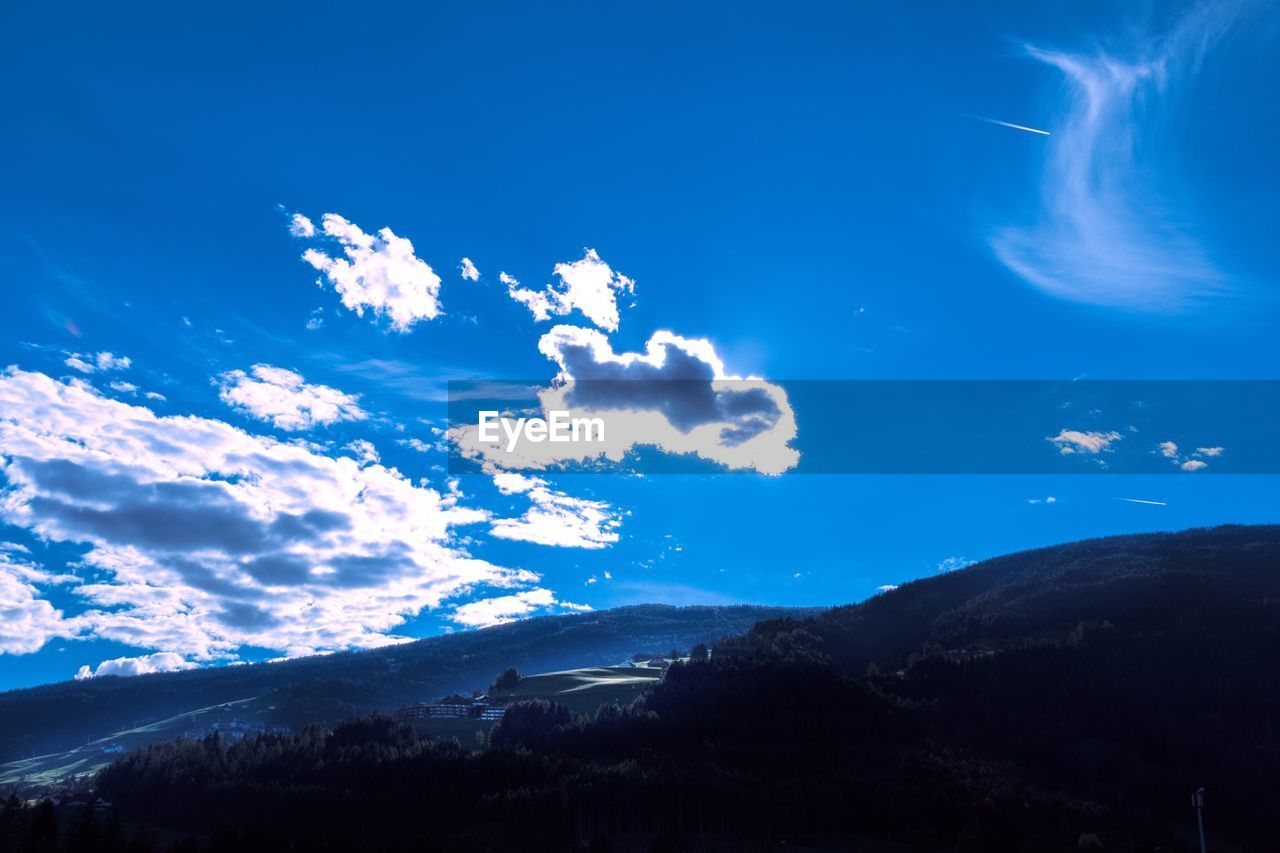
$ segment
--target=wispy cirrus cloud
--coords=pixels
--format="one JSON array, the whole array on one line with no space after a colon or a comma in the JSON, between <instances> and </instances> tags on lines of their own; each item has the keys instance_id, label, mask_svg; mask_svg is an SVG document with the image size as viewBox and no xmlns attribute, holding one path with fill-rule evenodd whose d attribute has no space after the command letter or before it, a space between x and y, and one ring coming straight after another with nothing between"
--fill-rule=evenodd
<instances>
[{"instance_id":1,"label":"wispy cirrus cloud","mask_svg":"<svg viewBox=\"0 0 1280 853\"><path fill-rule=\"evenodd\" d=\"M1032 225L998 228L991 240L997 258L1024 280L1052 295L1079 302L1152 311L1177 310L1196 298L1222 290L1227 280L1192 235L1184 214L1175 213L1164 193L1168 190L1144 134L1153 115L1172 106L1176 85L1193 76L1206 52L1224 35L1238 14L1238 3L1204 3L1187 14L1164 36L1139 40L1122 53L1097 49L1076 53L1028 46L1027 55L1062 72L1067 88L1066 110L1050 142L1041 185L1041 217Z\"/></svg>"}]
</instances>

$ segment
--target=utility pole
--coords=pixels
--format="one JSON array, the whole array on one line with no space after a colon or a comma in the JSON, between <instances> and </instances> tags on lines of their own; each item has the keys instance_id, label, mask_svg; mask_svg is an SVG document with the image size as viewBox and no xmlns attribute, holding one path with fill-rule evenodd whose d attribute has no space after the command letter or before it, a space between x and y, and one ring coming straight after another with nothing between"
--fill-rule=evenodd
<instances>
[{"instance_id":1,"label":"utility pole","mask_svg":"<svg viewBox=\"0 0 1280 853\"><path fill-rule=\"evenodd\" d=\"M1193 807L1196 814L1200 848L1201 853L1207 853L1204 830L1203 817L1203 813L1205 789L1201 787L1191 797Z\"/></svg>"}]
</instances>

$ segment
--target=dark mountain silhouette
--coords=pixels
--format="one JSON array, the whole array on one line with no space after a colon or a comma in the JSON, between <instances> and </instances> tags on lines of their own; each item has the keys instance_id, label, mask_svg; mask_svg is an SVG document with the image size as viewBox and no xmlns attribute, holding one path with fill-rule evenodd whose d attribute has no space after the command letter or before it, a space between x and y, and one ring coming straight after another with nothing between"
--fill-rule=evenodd
<instances>
[{"instance_id":1,"label":"dark mountain silhouette","mask_svg":"<svg viewBox=\"0 0 1280 853\"><path fill-rule=\"evenodd\" d=\"M0 762L72 748L146 721L162 720L197 709L258 698L247 711L237 704L235 713L253 713L265 723L298 728L312 722L335 724L351 716L389 710L400 704L486 686L509 665L529 673L619 662L641 649L689 648L692 644L746 631L759 619L791 612L785 609L747 606L685 607L642 605L597 612L538 618L373 650L319 656L274 663L204 669L127 678L113 677L62 683L0 693Z\"/></svg>"},{"instance_id":2,"label":"dark mountain silhouette","mask_svg":"<svg viewBox=\"0 0 1280 853\"><path fill-rule=\"evenodd\" d=\"M615 850L1172 851L1197 850L1190 794L1204 785L1210 850L1276 850L1279 846L1280 683L1274 662L1280 642L1280 527L1266 525L1108 538L1022 553L919 581L866 602L802 618L765 618L748 633L716 642L709 660L675 664L660 684L629 707L604 706L587 718L546 699L514 705L489 734L487 745L430 741L409 727L378 717L233 743L213 738L155 745L118 761L100 775L96 792L115 802L124 820L156 831L188 850ZM27 808L10 822L26 838L47 818Z\"/></svg>"}]
</instances>

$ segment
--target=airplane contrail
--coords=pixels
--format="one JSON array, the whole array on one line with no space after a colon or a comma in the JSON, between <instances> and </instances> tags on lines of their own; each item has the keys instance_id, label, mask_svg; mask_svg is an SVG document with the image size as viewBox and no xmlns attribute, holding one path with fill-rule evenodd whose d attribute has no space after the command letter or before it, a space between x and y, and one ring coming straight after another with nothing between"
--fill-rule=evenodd
<instances>
[{"instance_id":1,"label":"airplane contrail","mask_svg":"<svg viewBox=\"0 0 1280 853\"><path fill-rule=\"evenodd\" d=\"M983 117L983 120L989 123L1001 126L1019 130L1047 136L1052 135L1051 132L1026 126L1016 124L992 118Z\"/></svg>"},{"instance_id":2,"label":"airplane contrail","mask_svg":"<svg viewBox=\"0 0 1280 853\"><path fill-rule=\"evenodd\" d=\"M1156 501L1130 498L1116 498L1117 500L1139 504L1161 506L1168 506L1167 502Z\"/></svg>"}]
</instances>

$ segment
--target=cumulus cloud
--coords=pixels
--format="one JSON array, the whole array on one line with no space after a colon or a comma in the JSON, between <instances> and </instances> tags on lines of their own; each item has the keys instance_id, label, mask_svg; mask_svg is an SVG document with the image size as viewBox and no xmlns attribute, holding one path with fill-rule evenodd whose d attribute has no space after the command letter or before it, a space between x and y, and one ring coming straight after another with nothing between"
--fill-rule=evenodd
<instances>
[{"instance_id":1,"label":"cumulus cloud","mask_svg":"<svg viewBox=\"0 0 1280 853\"><path fill-rule=\"evenodd\" d=\"M117 356L110 352L103 351L95 354L73 353L69 354L63 362L69 367L85 374L129 369L132 363L130 358L126 356Z\"/></svg>"},{"instance_id":2,"label":"cumulus cloud","mask_svg":"<svg viewBox=\"0 0 1280 853\"><path fill-rule=\"evenodd\" d=\"M800 454L789 444L797 435L795 415L782 388L759 379L730 375L709 340L683 338L665 330L654 333L642 353L615 353L607 338L596 330L560 324L541 337L539 349L560 368L553 384L538 393L542 412L566 412L569 417L601 417L605 422L604 441L559 443L519 441L514 449L480 442L478 428L471 424L454 427L449 435L461 454L506 469L543 469L567 463L600 460L621 461L633 448L650 445L667 453L696 455L732 469L779 474L796 466Z\"/></svg>"},{"instance_id":3,"label":"cumulus cloud","mask_svg":"<svg viewBox=\"0 0 1280 853\"><path fill-rule=\"evenodd\" d=\"M474 282L479 280L480 276L480 272L471 259L465 257L460 261L459 271L462 278Z\"/></svg>"},{"instance_id":4,"label":"cumulus cloud","mask_svg":"<svg viewBox=\"0 0 1280 853\"><path fill-rule=\"evenodd\" d=\"M478 600L459 606L453 612L451 620L466 627L481 628L501 624L537 614L552 612L557 609L571 611L590 611L590 606L557 600L550 590L543 588L535 588L518 593Z\"/></svg>"},{"instance_id":5,"label":"cumulus cloud","mask_svg":"<svg viewBox=\"0 0 1280 853\"><path fill-rule=\"evenodd\" d=\"M338 214L328 213L322 217L322 233L329 242L336 242L342 251L342 257L332 256L314 247L307 249L301 257L324 276L339 295L344 306L362 316L367 308L377 317L387 316L394 331L406 332L419 321L433 319L441 313L438 297L441 280L428 264L416 256L412 242L384 227L375 234L368 234ZM306 238L316 234L312 227L310 232L297 235Z\"/></svg>"},{"instance_id":6,"label":"cumulus cloud","mask_svg":"<svg viewBox=\"0 0 1280 853\"><path fill-rule=\"evenodd\" d=\"M1181 307L1194 297L1220 289L1225 280L1162 197L1162 163L1145 148L1144 131L1160 134L1159 125L1142 126L1172 99L1172 85L1193 74L1206 51L1220 38L1234 19L1238 3L1201 3L1162 38L1144 40L1119 53L1099 49L1078 54L1029 47L1029 56L1061 72L1067 84L1067 110L1047 144L1049 152L1042 179L1041 221L1025 227L1000 228L991 242L998 259L1027 282L1055 296L1087 303L1162 311Z\"/></svg>"},{"instance_id":7,"label":"cumulus cloud","mask_svg":"<svg viewBox=\"0 0 1280 853\"><path fill-rule=\"evenodd\" d=\"M611 332L616 331L619 325L617 293L634 293L635 281L615 271L592 249L587 249L583 258L575 262L557 264L553 271L560 281L547 284L542 290L522 288L514 278L504 273L500 275L500 280L507 285L511 298L525 305L537 321L547 321L553 316L565 316L578 309L594 325Z\"/></svg>"},{"instance_id":8,"label":"cumulus cloud","mask_svg":"<svg viewBox=\"0 0 1280 853\"><path fill-rule=\"evenodd\" d=\"M77 681L106 676L129 677L154 673L180 671L196 668L197 664L187 661L180 656L171 652L161 652L152 654L134 657L123 657L100 662L96 670L87 665L81 666L75 677Z\"/></svg>"},{"instance_id":9,"label":"cumulus cloud","mask_svg":"<svg viewBox=\"0 0 1280 853\"><path fill-rule=\"evenodd\" d=\"M530 499L531 507L518 519L496 518L491 521L491 534L499 538L562 547L593 549L603 548L617 541L620 522L616 512L605 502L573 497L550 487L546 480L509 472L496 472L493 477L494 484L504 495L521 494Z\"/></svg>"},{"instance_id":10,"label":"cumulus cloud","mask_svg":"<svg viewBox=\"0 0 1280 853\"><path fill-rule=\"evenodd\" d=\"M76 630L144 649L167 651L197 661L234 657L239 646L250 645L294 655L337 649L372 647L400 641L394 630L411 616L481 587L519 589L538 581L535 574L478 560L465 551L458 528L488 521L488 513L460 505L459 496L414 484L395 470L245 432L224 422L198 417L160 417L147 408L105 397L86 385L12 368L0 374L0 470L7 484L0 496L0 521L25 529L49 542L78 544L85 581L69 590L85 609L74 616ZM7 571L1 636L25 649L60 631L57 614Z\"/></svg>"},{"instance_id":11,"label":"cumulus cloud","mask_svg":"<svg viewBox=\"0 0 1280 853\"><path fill-rule=\"evenodd\" d=\"M1096 455L1103 452L1111 452L1113 443L1124 438L1120 433L1113 431L1108 432L1082 431L1063 429L1056 435L1045 439L1056 445L1061 454L1081 454Z\"/></svg>"},{"instance_id":12,"label":"cumulus cloud","mask_svg":"<svg viewBox=\"0 0 1280 853\"><path fill-rule=\"evenodd\" d=\"M329 386L308 384L298 372L263 364L255 364L248 374L240 370L225 372L217 377L220 398L228 405L248 415L271 423L279 429L292 431L309 429L342 421L359 421L369 416L358 404L359 395L350 395Z\"/></svg>"}]
</instances>

